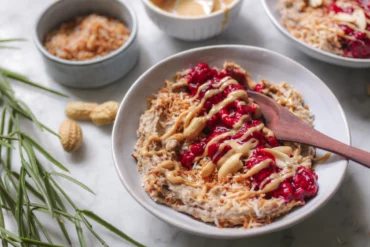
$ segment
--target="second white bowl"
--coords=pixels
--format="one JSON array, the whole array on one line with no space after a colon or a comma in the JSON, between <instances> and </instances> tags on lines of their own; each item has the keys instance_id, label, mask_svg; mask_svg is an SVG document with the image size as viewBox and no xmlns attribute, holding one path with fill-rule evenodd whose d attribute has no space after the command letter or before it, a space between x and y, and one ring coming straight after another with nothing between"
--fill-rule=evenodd
<instances>
[{"instance_id":1,"label":"second white bowl","mask_svg":"<svg viewBox=\"0 0 370 247\"><path fill-rule=\"evenodd\" d=\"M311 46L296 38L287 31L285 27L283 27L280 21L280 16L277 10L277 0L262 0L262 3L267 14L270 19L277 29L295 46L303 52L308 55L319 60L333 64L342 66L346 67L357 68L370 68L370 59L362 59L350 58L337 55L333 54Z\"/></svg>"},{"instance_id":2,"label":"second white bowl","mask_svg":"<svg viewBox=\"0 0 370 247\"><path fill-rule=\"evenodd\" d=\"M126 94L121 104L114 126L112 136L114 162L120 178L129 193L145 208L159 218L176 227L188 232L209 237L232 239L236 238L251 237L286 228L306 218L327 202L338 188L344 176L348 161L341 157L334 155L323 165L319 165L315 170L319 177L319 193L305 205L300 207L270 224L259 228L251 229L229 228L223 229L206 224L191 217L155 202L148 196L142 187L142 181L138 171L136 162L131 155L137 139L136 132L139 125L139 117L147 108L147 99L163 87L163 81L173 77L176 72L201 62L207 63L211 66L221 67L225 61L234 62L247 69L255 80L267 79L274 83L286 81L298 89L316 117L315 128L325 134L347 144L351 143L347 122L340 104L328 87L316 76L304 67L290 59L271 51L255 47L230 45L199 48L183 52L170 57L152 67L137 80ZM318 156L324 155L324 151L318 149Z\"/></svg>"},{"instance_id":3,"label":"second white bowl","mask_svg":"<svg viewBox=\"0 0 370 247\"><path fill-rule=\"evenodd\" d=\"M195 17L185 17L176 15L165 11L156 6L149 0L142 0L142 1L149 16L152 20L159 28L170 36L183 40L190 41L195 41L204 40L215 36L219 34L227 28L232 23L236 20L240 11L243 0L235 0L230 4L226 10L220 10L205 16Z\"/></svg>"}]
</instances>

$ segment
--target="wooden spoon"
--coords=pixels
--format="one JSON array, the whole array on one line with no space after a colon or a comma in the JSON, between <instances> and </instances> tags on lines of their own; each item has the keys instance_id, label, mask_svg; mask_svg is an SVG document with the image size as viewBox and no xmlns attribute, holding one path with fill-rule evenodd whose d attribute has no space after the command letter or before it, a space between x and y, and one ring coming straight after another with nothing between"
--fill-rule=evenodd
<instances>
[{"instance_id":1,"label":"wooden spoon","mask_svg":"<svg viewBox=\"0 0 370 247\"><path fill-rule=\"evenodd\" d=\"M260 106L263 115L266 121L266 126L273 131L277 139L302 143L317 147L340 155L357 162L365 167L370 168L370 153L364 151L350 146L333 139L312 128L312 127L304 122L293 114L287 109L283 107L270 98L260 93L248 91L248 95Z\"/></svg>"}]
</instances>

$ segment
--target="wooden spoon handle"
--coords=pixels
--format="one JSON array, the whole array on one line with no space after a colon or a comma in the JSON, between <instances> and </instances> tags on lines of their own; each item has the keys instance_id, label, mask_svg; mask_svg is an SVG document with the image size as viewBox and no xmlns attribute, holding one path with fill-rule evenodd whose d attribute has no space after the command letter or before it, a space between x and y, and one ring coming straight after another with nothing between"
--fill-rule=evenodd
<instances>
[{"instance_id":1,"label":"wooden spoon handle","mask_svg":"<svg viewBox=\"0 0 370 247\"><path fill-rule=\"evenodd\" d=\"M370 153L350 146L331 138L312 128L308 126L301 126L300 130L297 135L291 135L277 136L278 140L280 138L283 140L298 142L306 144L317 147L322 149L327 150L345 157L346 158L355 161L360 164L370 169Z\"/></svg>"}]
</instances>

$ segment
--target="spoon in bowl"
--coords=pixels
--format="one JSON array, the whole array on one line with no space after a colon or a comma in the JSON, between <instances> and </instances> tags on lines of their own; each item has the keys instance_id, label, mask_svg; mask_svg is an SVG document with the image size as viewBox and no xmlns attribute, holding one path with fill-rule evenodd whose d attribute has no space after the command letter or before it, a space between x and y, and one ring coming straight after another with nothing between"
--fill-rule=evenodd
<instances>
[{"instance_id":1,"label":"spoon in bowl","mask_svg":"<svg viewBox=\"0 0 370 247\"><path fill-rule=\"evenodd\" d=\"M281 140L297 142L317 147L340 155L346 158L354 161L370 169L370 153L364 151L350 146L333 139L314 129L293 114L287 109L277 103L272 99L260 93L248 91L248 95L260 106L263 115L266 121L266 126L274 132L276 138Z\"/></svg>"}]
</instances>

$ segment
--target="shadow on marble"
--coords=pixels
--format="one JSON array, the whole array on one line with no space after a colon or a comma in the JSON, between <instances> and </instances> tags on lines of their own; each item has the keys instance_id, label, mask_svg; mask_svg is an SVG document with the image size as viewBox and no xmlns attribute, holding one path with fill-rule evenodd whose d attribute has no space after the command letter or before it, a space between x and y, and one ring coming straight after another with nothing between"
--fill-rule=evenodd
<instances>
[{"instance_id":1,"label":"shadow on marble","mask_svg":"<svg viewBox=\"0 0 370 247\"><path fill-rule=\"evenodd\" d=\"M68 156L67 160L73 164L79 164L83 163L84 159L85 161L88 154L87 147L87 146L86 142L83 142L78 152L72 153Z\"/></svg>"}]
</instances>

